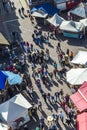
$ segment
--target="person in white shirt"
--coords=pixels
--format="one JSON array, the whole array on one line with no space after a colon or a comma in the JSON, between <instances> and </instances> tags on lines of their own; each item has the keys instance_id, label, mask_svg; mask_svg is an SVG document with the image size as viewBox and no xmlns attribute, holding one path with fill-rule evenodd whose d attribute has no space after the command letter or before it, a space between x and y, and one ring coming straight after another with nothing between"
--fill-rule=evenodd
<instances>
[{"instance_id":1,"label":"person in white shirt","mask_svg":"<svg viewBox=\"0 0 87 130\"><path fill-rule=\"evenodd\" d=\"M63 115L62 111L59 112L59 117L63 123L64 117L64 113Z\"/></svg>"}]
</instances>

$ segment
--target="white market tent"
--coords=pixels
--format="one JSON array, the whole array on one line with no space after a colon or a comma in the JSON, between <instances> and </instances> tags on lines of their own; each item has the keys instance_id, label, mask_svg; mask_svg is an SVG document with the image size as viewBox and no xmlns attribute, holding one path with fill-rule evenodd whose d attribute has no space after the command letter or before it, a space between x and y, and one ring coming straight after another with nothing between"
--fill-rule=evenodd
<instances>
[{"instance_id":1,"label":"white market tent","mask_svg":"<svg viewBox=\"0 0 87 130\"><path fill-rule=\"evenodd\" d=\"M76 64L80 65L78 64L82 65L85 65L87 62L87 51L78 51L78 52L71 62L71 63Z\"/></svg>"},{"instance_id":2,"label":"white market tent","mask_svg":"<svg viewBox=\"0 0 87 130\"><path fill-rule=\"evenodd\" d=\"M64 31L73 32L77 33L82 31L84 26L83 25L82 23L76 22L75 22L71 20L72 21L63 21L60 26L59 28Z\"/></svg>"},{"instance_id":3,"label":"white market tent","mask_svg":"<svg viewBox=\"0 0 87 130\"><path fill-rule=\"evenodd\" d=\"M80 24L81 22L86 28L87 26L87 18L80 20Z\"/></svg>"},{"instance_id":4,"label":"white market tent","mask_svg":"<svg viewBox=\"0 0 87 130\"><path fill-rule=\"evenodd\" d=\"M38 10L36 11L31 14L33 17L45 18L49 15L47 13L41 10Z\"/></svg>"},{"instance_id":5,"label":"white market tent","mask_svg":"<svg viewBox=\"0 0 87 130\"><path fill-rule=\"evenodd\" d=\"M69 70L66 75L67 82L73 85L80 85L85 81L87 81L87 68L74 68L70 70Z\"/></svg>"},{"instance_id":6,"label":"white market tent","mask_svg":"<svg viewBox=\"0 0 87 130\"><path fill-rule=\"evenodd\" d=\"M87 10L86 5L82 3L80 3L78 7L74 9L69 11L71 13L75 15L80 17L85 18L87 17L87 12L86 14Z\"/></svg>"},{"instance_id":7,"label":"white market tent","mask_svg":"<svg viewBox=\"0 0 87 130\"><path fill-rule=\"evenodd\" d=\"M5 122L10 125L11 123L12 122L21 117L23 113L26 113L24 112L28 111L28 109L32 107L30 103L21 95L23 94L19 94L15 96L9 100L5 102L0 105L0 117L3 122Z\"/></svg>"},{"instance_id":8,"label":"white market tent","mask_svg":"<svg viewBox=\"0 0 87 130\"><path fill-rule=\"evenodd\" d=\"M55 15L54 13L54 16L50 18L47 19L48 22L56 27L60 26L60 24L65 20L56 13Z\"/></svg>"},{"instance_id":9,"label":"white market tent","mask_svg":"<svg viewBox=\"0 0 87 130\"><path fill-rule=\"evenodd\" d=\"M0 130L9 130L9 126L5 125L7 124L0 123Z\"/></svg>"}]
</instances>

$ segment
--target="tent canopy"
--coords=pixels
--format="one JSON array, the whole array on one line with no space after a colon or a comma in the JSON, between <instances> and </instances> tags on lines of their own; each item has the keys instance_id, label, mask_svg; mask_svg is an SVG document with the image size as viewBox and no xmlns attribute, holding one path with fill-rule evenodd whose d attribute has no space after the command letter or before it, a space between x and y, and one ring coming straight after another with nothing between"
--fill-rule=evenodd
<instances>
[{"instance_id":1,"label":"tent canopy","mask_svg":"<svg viewBox=\"0 0 87 130\"><path fill-rule=\"evenodd\" d=\"M48 3L46 3L44 4L38 5L33 8L32 8L30 12L32 13L36 11L41 9L45 11L48 15L53 16L56 12L57 14L59 10L55 7L52 5Z\"/></svg>"},{"instance_id":2,"label":"tent canopy","mask_svg":"<svg viewBox=\"0 0 87 130\"><path fill-rule=\"evenodd\" d=\"M34 12L33 11L32 16L41 18L45 18L49 15L47 13L41 10L38 10Z\"/></svg>"},{"instance_id":3,"label":"tent canopy","mask_svg":"<svg viewBox=\"0 0 87 130\"><path fill-rule=\"evenodd\" d=\"M1 70L0 73L0 89L5 89L6 86L5 85L6 80L8 76L7 77L4 73L3 74Z\"/></svg>"},{"instance_id":4,"label":"tent canopy","mask_svg":"<svg viewBox=\"0 0 87 130\"><path fill-rule=\"evenodd\" d=\"M71 13L80 17L85 18L87 17L87 8L85 8L87 5L86 5L82 3L80 3L77 8L74 9L69 11Z\"/></svg>"},{"instance_id":5,"label":"tent canopy","mask_svg":"<svg viewBox=\"0 0 87 130\"><path fill-rule=\"evenodd\" d=\"M54 13L54 16L50 18L47 19L47 21L56 27L57 27L65 20L56 13L55 15Z\"/></svg>"},{"instance_id":6,"label":"tent canopy","mask_svg":"<svg viewBox=\"0 0 87 130\"><path fill-rule=\"evenodd\" d=\"M72 68L72 69L68 71L66 75L67 81L68 82L73 85L79 85L83 83L85 81L87 81L87 68Z\"/></svg>"},{"instance_id":7,"label":"tent canopy","mask_svg":"<svg viewBox=\"0 0 87 130\"><path fill-rule=\"evenodd\" d=\"M84 25L78 22L75 22L71 20L72 21L63 21L60 26L60 29L64 31L74 32L77 33L82 31L84 26L82 26Z\"/></svg>"},{"instance_id":8,"label":"tent canopy","mask_svg":"<svg viewBox=\"0 0 87 130\"><path fill-rule=\"evenodd\" d=\"M72 63L76 64L85 65L87 62L87 51L78 51L78 52L71 62Z\"/></svg>"},{"instance_id":9,"label":"tent canopy","mask_svg":"<svg viewBox=\"0 0 87 130\"><path fill-rule=\"evenodd\" d=\"M9 128L6 124L0 123L0 130L9 130Z\"/></svg>"},{"instance_id":10,"label":"tent canopy","mask_svg":"<svg viewBox=\"0 0 87 130\"><path fill-rule=\"evenodd\" d=\"M80 112L86 109L87 109L87 82L84 82L81 87L80 87L76 93L71 95L70 98L77 107Z\"/></svg>"},{"instance_id":11,"label":"tent canopy","mask_svg":"<svg viewBox=\"0 0 87 130\"><path fill-rule=\"evenodd\" d=\"M80 20L80 24L81 22L86 28L87 26L87 18Z\"/></svg>"},{"instance_id":12,"label":"tent canopy","mask_svg":"<svg viewBox=\"0 0 87 130\"><path fill-rule=\"evenodd\" d=\"M8 123L8 124L13 121L14 121L20 117L21 117L22 114L30 108L32 107L30 103L20 94L19 94L15 96L6 102L2 103L0 106L0 116L1 120Z\"/></svg>"},{"instance_id":13,"label":"tent canopy","mask_svg":"<svg viewBox=\"0 0 87 130\"><path fill-rule=\"evenodd\" d=\"M77 126L78 130L87 130L87 112L84 112L84 113L77 115L77 122L78 120Z\"/></svg>"},{"instance_id":14,"label":"tent canopy","mask_svg":"<svg viewBox=\"0 0 87 130\"><path fill-rule=\"evenodd\" d=\"M5 74L8 78L7 79L9 84L12 85L17 84L21 84L22 80L22 77L18 74L14 74L13 72L7 71L2 71L4 75Z\"/></svg>"},{"instance_id":15,"label":"tent canopy","mask_svg":"<svg viewBox=\"0 0 87 130\"><path fill-rule=\"evenodd\" d=\"M9 43L4 36L0 33L0 45L11 45Z\"/></svg>"}]
</instances>

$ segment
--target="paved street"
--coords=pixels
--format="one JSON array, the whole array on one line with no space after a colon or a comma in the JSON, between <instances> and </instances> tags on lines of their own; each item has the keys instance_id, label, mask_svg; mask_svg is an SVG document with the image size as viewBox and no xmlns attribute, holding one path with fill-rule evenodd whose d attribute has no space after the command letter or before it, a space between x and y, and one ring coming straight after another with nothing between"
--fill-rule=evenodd
<instances>
[{"instance_id":1,"label":"paved street","mask_svg":"<svg viewBox=\"0 0 87 130\"><path fill-rule=\"evenodd\" d=\"M32 38L32 34L34 30L35 25L32 24L29 18L30 17L21 17L18 12L18 9L24 6L25 10L25 14L27 15L27 12L28 8L25 1L23 4L23 0L13 0L15 8L10 14L8 13L6 13L2 14L2 18L3 18L1 22L0 23L0 30L6 37L11 43L12 39L11 34L12 31L16 31L20 33L21 37L24 41L29 41L27 42L32 43L34 44L34 48L38 48L39 50L39 47L33 42ZM44 44L44 49L45 51L47 47L49 49L50 57L52 57L53 60L57 62L59 71L61 68L57 59L58 59L57 57L56 48L58 41L60 42L62 50L66 53L67 48L74 52L74 56L76 54L78 50L86 50L85 46L87 43L87 39L83 40L74 39L68 38L66 38L61 35L60 34L57 40L54 40L50 39L50 42L52 46L50 48L48 45ZM35 93L35 98L36 96L35 102L37 105L38 100L42 102L43 105L42 110L43 108L43 113L42 113L39 111L38 110L38 115L40 118L42 114L44 115L46 124L47 124L46 118L48 117L46 116L52 115L52 113L49 108L51 107L53 109L53 113L59 113L60 109L61 111L61 107L58 103L53 105L47 106L47 105L44 101L40 92L35 83L34 79L32 77L32 72L31 65L32 64L28 63L29 67L29 72L31 76L32 81ZM49 91L53 96L55 92L60 90L62 88L64 91L64 95L68 94L71 95L71 92L69 87L68 87L66 82L62 81L59 82L58 80L54 78L54 82L52 87L48 88L45 87L45 85L41 84L44 91L44 92L48 93ZM73 130L72 128L68 127L59 120L59 129L62 130ZM29 130L35 130L35 128L37 124L37 122L36 121L33 125L33 122L30 122L29 126ZM49 64L48 67L49 72L52 72L53 68L53 66ZM62 110L65 116L66 117L64 110ZM67 70L69 70L68 66L67 68L66 66ZM45 32L44 30L43 33ZM7 16L9 17L6 17ZM64 120L65 122L65 119Z\"/></svg>"}]
</instances>

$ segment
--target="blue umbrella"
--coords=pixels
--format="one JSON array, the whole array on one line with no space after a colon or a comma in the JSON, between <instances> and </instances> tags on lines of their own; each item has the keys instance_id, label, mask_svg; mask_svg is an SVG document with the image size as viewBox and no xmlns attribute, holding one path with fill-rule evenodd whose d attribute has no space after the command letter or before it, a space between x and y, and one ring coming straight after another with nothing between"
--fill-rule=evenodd
<instances>
[{"instance_id":1,"label":"blue umbrella","mask_svg":"<svg viewBox=\"0 0 87 130\"><path fill-rule=\"evenodd\" d=\"M8 81L8 82L10 85L21 84L22 80L22 77L18 74L14 74L13 72L7 71L2 71L4 75L5 74L8 78L7 77Z\"/></svg>"},{"instance_id":2,"label":"blue umbrella","mask_svg":"<svg viewBox=\"0 0 87 130\"><path fill-rule=\"evenodd\" d=\"M4 73L3 74L1 70L0 72L0 89L5 89L6 85L5 87L5 84L7 77Z\"/></svg>"}]
</instances>

